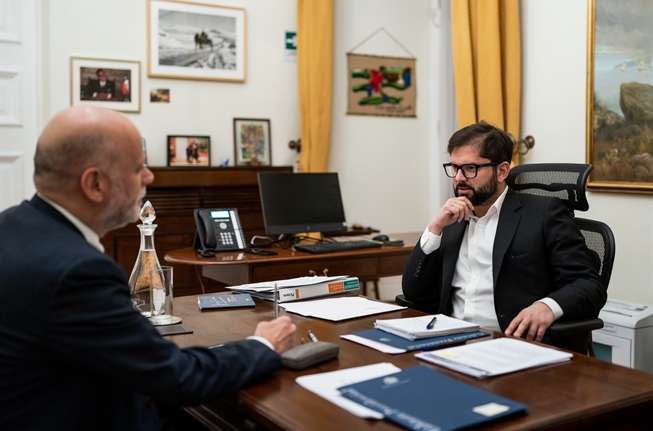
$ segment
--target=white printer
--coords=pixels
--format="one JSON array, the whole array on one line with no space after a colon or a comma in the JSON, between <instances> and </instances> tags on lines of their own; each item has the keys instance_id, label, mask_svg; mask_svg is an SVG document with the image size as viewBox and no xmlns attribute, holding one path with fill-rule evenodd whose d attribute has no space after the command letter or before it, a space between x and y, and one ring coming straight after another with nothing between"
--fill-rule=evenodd
<instances>
[{"instance_id":1,"label":"white printer","mask_svg":"<svg viewBox=\"0 0 653 431\"><path fill-rule=\"evenodd\" d=\"M646 305L612 299L608 299L599 316L604 322L604 328L593 331L593 341L596 357L617 364L653 373L653 307Z\"/></svg>"}]
</instances>

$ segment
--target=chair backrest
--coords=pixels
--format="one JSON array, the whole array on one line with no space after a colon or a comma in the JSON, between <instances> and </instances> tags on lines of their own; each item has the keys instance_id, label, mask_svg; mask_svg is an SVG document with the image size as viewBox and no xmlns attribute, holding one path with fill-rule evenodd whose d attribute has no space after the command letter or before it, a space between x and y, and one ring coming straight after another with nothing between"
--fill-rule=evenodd
<instances>
[{"instance_id":1,"label":"chair backrest","mask_svg":"<svg viewBox=\"0 0 653 431\"><path fill-rule=\"evenodd\" d=\"M575 210L586 211L590 208L585 193L587 179L594 166L587 164L547 163L545 164L526 164L517 166L511 169L507 183L515 192L546 196L554 196L561 199L573 216Z\"/></svg>"},{"instance_id":2,"label":"chair backrest","mask_svg":"<svg viewBox=\"0 0 653 431\"><path fill-rule=\"evenodd\" d=\"M599 221L581 218L574 218L574 222L578 227L583 235L588 248L596 254L598 258L596 262L598 271L604 286L607 289L611 276L616 249L614 237L612 232L608 225Z\"/></svg>"},{"instance_id":3,"label":"chair backrest","mask_svg":"<svg viewBox=\"0 0 653 431\"><path fill-rule=\"evenodd\" d=\"M546 196L554 196L560 198L573 216L576 210L581 211L586 211L590 208L586 195L586 181L594 166L587 164L548 163L544 164L526 164L517 166L511 169L507 183L515 192ZM607 288L611 275L615 254L615 241L611 229L604 223L598 221L574 217L574 221L581 231L585 239L586 244L597 256L595 263L605 287Z\"/></svg>"}]
</instances>

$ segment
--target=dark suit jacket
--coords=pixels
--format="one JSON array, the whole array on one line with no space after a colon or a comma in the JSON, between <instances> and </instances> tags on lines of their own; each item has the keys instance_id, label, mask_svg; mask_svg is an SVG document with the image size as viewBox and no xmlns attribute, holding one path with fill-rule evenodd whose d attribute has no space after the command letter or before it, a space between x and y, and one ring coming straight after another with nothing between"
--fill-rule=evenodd
<instances>
[{"instance_id":1,"label":"dark suit jacket","mask_svg":"<svg viewBox=\"0 0 653 431\"><path fill-rule=\"evenodd\" d=\"M0 430L43 430L48 429L99 430L161 429L153 398L171 405L196 405L233 392L244 385L279 368L281 364L279 355L256 340L236 341L215 349L199 348L180 349L160 336L151 323L133 308L125 275L115 262L89 244L75 227L57 211L38 197L0 213L0 374Z\"/></svg>"},{"instance_id":2,"label":"dark suit jacket","mask_svg":"<svg viewBox=\"0 0 653 431\"><path fill-rule=\"evenodd\" d=\"M567 210L559 199L520 194L509 189L501 209L493 250L494 305L500 327L503 332L521 310L546 296L554 299L563 310L565 319L597 316L607 299L607 293L594 266L582 235L573 222ZM452 281L461 244L467 224L465 220L443 228L440 248L429 255L425 254L418 243L409 258L403 274L402 287L406 299L422 304L436 304L439 313L452 314Z\"/></svg>"},{"instance_id":3,"label":"dark suit jacket","mask_svg":"<svg viewBox=\"0 0 653 431\"><path fill-rule=\"evenodd\" d=\"M111 95L111 100L115 100L116 96L117 96L115 88L115 82L107 79L104 87L100 87L100 80L90 80L87 89L88 93L87 98L90 99L93 97L93 93L98 93L98 95L103 92Z\"/></svg>"}]
</instances>

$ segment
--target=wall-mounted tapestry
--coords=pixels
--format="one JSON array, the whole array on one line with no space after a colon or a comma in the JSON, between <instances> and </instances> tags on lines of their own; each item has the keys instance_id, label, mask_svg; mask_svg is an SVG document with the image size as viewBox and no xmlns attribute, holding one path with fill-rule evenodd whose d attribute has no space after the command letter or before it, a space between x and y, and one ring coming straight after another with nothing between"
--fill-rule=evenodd
<instances>
[{"instance_id":1,"label":"wall-mounted tapestry","mask_svg":"<svg viewBox=\"0 0 653 431\"><path fill-rule=\"evenodd\" d=\"M372 115L383 116L416 117L415 58L390 57L356 54L348 53L348 115Z\"/></svg>"}]
</instances>

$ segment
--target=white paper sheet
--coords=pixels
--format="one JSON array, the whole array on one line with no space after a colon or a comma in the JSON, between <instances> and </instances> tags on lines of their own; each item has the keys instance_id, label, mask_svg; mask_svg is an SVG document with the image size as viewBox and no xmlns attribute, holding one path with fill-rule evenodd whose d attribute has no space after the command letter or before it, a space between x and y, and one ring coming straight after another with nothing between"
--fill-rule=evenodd
<instances>
[{"instance_id":1,"label":"white paper sheet","mask_svg":"<svg viewBox=\"0 0 653 431\"><path fill-rule=\"evenodd\" d=\"M289 287L297 287L310 285L327 282L335 281L345 279L349 276L343 275L341 276L332 276L328 277L322 276L310 276L283 280L252 283L234 286L227 286L228 289L239 291L268 292L272 292L274 288L275 281L278 289Z\"/></svg>"},{"instance_id":2,"label":"white paper sheet","mask_svg":"<svg viewBox=\"0 0 653 431\"><path fill-rule=\"evenodd\" d=\"M456 347L447 348L432 352L424 352L414 355L418 358L474 376L478 378L482 378L509 373L520 370L566 361L572 358L573 354L562 351L537 345L511 338L500 338Z\"/></svg>"},{"instance_id":3,"label":"white paper sheet","mask_svg":"<svg viewBox=\"0 0 653 431\"><path fill-rule=\"evenodd\" d=\"M337 321L386 312L401 310L407 308L378 301L373 301L360 297L344 297L340 298L335 298L311 301L278 304L287 311L305 316L309 316L333 321Z\"/></svg>"},{"instance_id":4,"label":"white paper sheet","mask_svg":"<svg viewBox=\"0 0 653 431\"><path fill-rule=\"evenodd\" d=\"M383 419L385 417L380 413L372 410L346 398L341 396L337 388L348 385L399 372L401 369L390 363L380 363L370 365L298 377L296 381L299 385L312 392L357 416L363 418Z\"/></svg>"}]
</instances>

